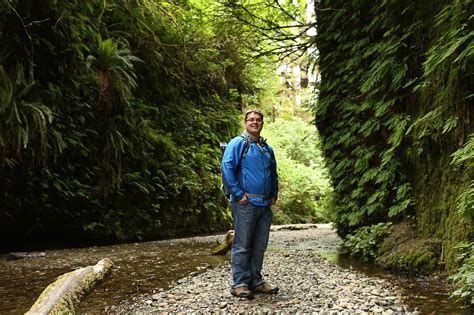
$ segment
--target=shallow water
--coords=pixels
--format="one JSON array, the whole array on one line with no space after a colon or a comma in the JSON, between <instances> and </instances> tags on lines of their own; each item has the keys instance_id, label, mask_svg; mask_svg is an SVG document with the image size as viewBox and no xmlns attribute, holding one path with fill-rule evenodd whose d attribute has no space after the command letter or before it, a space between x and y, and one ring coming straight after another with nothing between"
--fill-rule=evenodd
<instances>
[{"instance_id":1,"label":"shallow water","mask_svg":"<svg viewBox=\"0 0 474 315\"><path fill-rule=\"evenodd\" d=\"M165 289L173 285L180 279L194 272L203 272L228 260L229 256L214 256L209 253L211 249L222 236L204 238L193 238L97 247L45 251L44 257L7 261L0 258L0 314L9 313L22 314L29 309L45 287L54 281L56 277L81 267L95 264L102 258L109 257L114 264L111 274L86 297L80 306L80 313L100 313L113 311L115 306L124 303L130 302L142 295L152 293L156 289L161 288ZM406 303L413 309L417 309L424 314L474 314L473 309L464 309L449 299L443 282L392 274L374 265L361 263L356 260L339 253L334 246L321 247L320 241L311 240L301 241L294 240L297 248L311 250L317 249L315 253L337 263L341 267L361 271L369 276L387 279L400 287Z\"/></svg>"},{"instance_id":2,"label":"shallow water","mask_svg":"<svg viewBox=\"0 0 474 315\"><path fill-rule=\"evenodd\" d=\"M109 246L45 251L44 257L8 261L0 258L0 314L9 313L23 313L28 311L42 291L59 276L81 267L95 264L102 258L108 257L115 263L110 275L84 299L80 306L80 312L105 312L124 301L130 301L139 295L152 292L156 288L167 288L175 283L179 279L193 272L202 272L225 261L226 256L214 256L210 254L210 250L216 243L208 241L186 241L178 240L140 243Z\"/></svg>"},{"instance_id":3,"label":"shallow water","mask_svg":"<svg viewBox=\"0 0 474 315\"><path fill-rule=\"evenodd\" d=\"M399 287L403 302L408 305L410 310L417 310L424 314L442 314L463 315L474 314L474 308L471 307L467 308L449 298L448 288L442 280L432 277L417 277L396 273L390 272L374 264L363 263L351 257L344 253L336 252L321 252L317 254L335 263L344 268L358 271L370 276L385 279Z\"/></svg>"}]
</instances>

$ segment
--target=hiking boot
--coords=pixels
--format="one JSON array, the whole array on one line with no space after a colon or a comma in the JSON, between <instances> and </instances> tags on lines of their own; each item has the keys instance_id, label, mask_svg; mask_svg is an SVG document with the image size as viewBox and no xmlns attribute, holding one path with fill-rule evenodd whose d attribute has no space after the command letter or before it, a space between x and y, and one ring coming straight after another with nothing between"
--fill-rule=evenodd
<instances>
[{"instance_id":1,"label":"hiking boot","mask_svg":"<svg viewBox=\"0 0 474 315\"><path fill-rule=\"evenodd\" d=\"M252 292L255 293L267 294L271 295L276 294L279 292L279 288L270 286L268 283L264 282L258 286L251 289Z\"/></svg>"},{"instance_id":2,"label":"hiking boot","mask_svg":"<svg viewBox=\"0 0 474 315\"><path fill-rule=\"evenodd\" d=\"M252 291L248 290L248 288L244 286L245 287L242 287L232 288L230 291L233 296L245 298L249 299L253 299L254 297Z\"/></svg>"}]
</instances>

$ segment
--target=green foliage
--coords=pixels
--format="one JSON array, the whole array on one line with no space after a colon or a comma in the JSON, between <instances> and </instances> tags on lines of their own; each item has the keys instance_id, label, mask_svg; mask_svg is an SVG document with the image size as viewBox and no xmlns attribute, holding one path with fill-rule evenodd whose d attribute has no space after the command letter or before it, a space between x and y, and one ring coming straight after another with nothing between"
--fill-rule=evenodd
<instances>
[{"instance_id":1,"label":"green foliage","mask_svg":"<svg viewBox=\"0 0 474 315\"><path fill-rule=\"evenodd\" d=\"M350 251L350 255L355 256L359 258L364 261L370 261L374 260L377 256L377 252L380 245L382 239L387 233L389 229L392 225L391 223L380 223L370 226L363 227L356 230L354 234L348 234L344 240L343 246Z\"/></svg>"},{"instance_id":2,"label":"green foliage","mask_svg":"<svg viewBox=\"0 0 474 315\"><path fill-rule=\"evenodd\" d=\"M446 5L435 17L435 26L443 28L444 32L442 32L428 52L428 59L423 63L425 74L428 75L440 68L445 63L450 63L451 67L467 68L469 62L472 61L474 52L474 33L472 30L472 3L467 0L458 0ZM472 76L472 73L468 75Z\"/></svg>"},{"instance_id":3,"label":"green foliage","mask_svg":"<svg viewBox=\"0 0 474 315\"><path fill-rule=\"evenodd\" d=\"M267 138L275 151L278 167L280 188L279 199L274 208L274 222L280 224L315 222L328 222L328 204L332 189L328 177L321 154L320 143L315 128L300 118L290 119L279 118L274 122L266 123L262 135Z\"/></svg>"},{"instance_id":4,"label":"green foliage","mask_svg":"<svg viewBox=\"0 0 474 315\"><path fill-rule=\"evenodd\" d=\"M242 95L242 101L247 108L261 108L264 112L271 113L273 108L277 106L278 102L277 95L280 79L275 71L273 62L268 62L268 60L261 59L262 63L253 62L248 65L244 70L242 74L242 78L244 81L250 83L248 85L253 87L253 90ZM266 119L267 121L274 118L271 116Z\"/></svg>"},{"instance_id":5,"label":"green foliage","mask_svg":"<svg viewBox=\"0 0 474 315\"><path fill-rule=\"evenodd\" d=\"M449 280L453 281L457 289L453 291L451 296L457 300L466 302L474 305L474 243L470 243L468 244L460 244L457 248L461 253L458 258L461 263L461 267L457 271L456 273L449 277Z\"/></svg>"},{"instance_id":6,"label":"green foliage","mask_svg":"<svg viewBox=\"0 0 474 315\"><path fill-rule=\"evenodd\" d=\"M474 182L472 179L461 192L458 197L456 207L458 212L463 220L467 223L471 222L474 217ZM455 152L450 156L452 156L452 160L451 164L459 168L474 169L474 134L471 134L465 144Z\"/></svg>"},{"instance_id":7,"label":"green foliage","mask_svg":"<svg viewBox=\"0 0 474 315\"><path fill-rule=\"evenodd\" d=\"M122 49L111 39L102 40L99 35L98 44L95 52L96 56L92 55L87 56L86 60L86 64L89 68L94 67L97 72L97 82L99 90L99 103L103 103L106 107L106 113L109 114L114 102L126 102L130 96L133 88L137 87L136 78L133 63L141 61L140 59L132 55L127 42Z\"/></svg>"},{"instance_id":8,"label":"green foliage","mask_svg":"<svg viewBox=\"0 0 474 315\"><path fill-rule=\"evenodd\" d=\"M471 184L464 190L462 192L458 197L457 210L461 217L465 219L466 222L471 222L472 219L474 215L474 181L471 181Z\"/></svg>"},{"instance_id":9,"label":"green foliage","mask_svg":"<svg viewBox=\"0 0 474 315\"><path fill-rule=\"evenodd\" d=\"M340 235L352 235L346 242L363 257L373 257L374 251L369 242L363 242L352 233L361 227L390 220L396 222L413 215L417 233L422 238L436 237L443 242L443 259L448 273L458 267L460 262L455 260L456 252L454 248L459 242L471 242L474 234L472 222L474 213L473 158L473 130L474 113L472 109L474 70L472 0L443 1L416 1L408 3L393 0L378 2L342 1L320 2L317 7L318 33L315 40L319 53L318 65L321 79L317 86L319 99L312 106L332 181L335 186L333 219ZM410 250L380 258L380 262L389 267L402 267L420 270L436 265L438 258L435 251L428 244L424 247L411 246ZM467 298L473 303L472 279L473 257L471 244L464 262L453 279L458 288L453 295L458 298ZM363 228L361 235L368 234L369 228Z\"/></svg>"},{"instance_id":10,"label":"green foliage","mask_svg":"<svg viewBox=\"0 0 474 315\"><path fill-rule=\"evenodd\" d=\"M410 79L409 61L406 57L405 48L410 38L410 32L395 23L389 13L393 10L399 12L396 1L386 1L368 9L363 2L341 3L344 9L330 15L322 14L318 16L320 29L316 41L321 56L318 62L321 70L321 81L318 87L320 92L319 99L311 105L316 117L316 122L322 138L324 153L328 161L328 167L335 187L333 217L339 232L342 236L358 227L382 221L389 217L395 219L407 214L413 202L410 184L399 168L403 162L404 138L412 118L408 113L400 111L402 97L410 95L405 85ZM365 26L359 17L368 12L369 17ZM407 18L412 13L408 7L401 13ZM416 30L416 24L407 30ZM337 51L331 47L341 47Z\"/></svg>"},{"instance_id":11,"label":"green foliage","mask_svg":"<svg viewBox=\"0 0 474 315\"><path fill-rule=\"evenodd\" d=\"M332 218L340 235L344 236L362 227L388 221L397 222L412 214L417 225L417 230L423 237L434 236L443 239L445 247L444 256L448 270L453 267L453 245L472 236L473 201L471 155L473 125L472 98L472 84L466 83L473 81L472 5L470 1L435 2L419 1L407 3L392 0L373 3L362 1L344 1L320 2L316 8L318 32L314 41L320 54L317 63L321 80L317 84L318 99L311 104L334 189ZM434 257L420 253L417 257L428 262Z\"/></svg>"},{"instance_id":12,"label":"green foliage","mask_svg":"<svg viewBox=\"0 0 474 315\"><path fill-rule=\"evenodd\" d=\"M246 46L252 55L260 56L275 56L281 60L293 54L302 56L307 48L311 45L310 38L304 34L315 25L307 22L307 13L306 9L309 3L302 0L296 1L252 0L218 0L221 6L217 6L219 14L223 11L229 24L239 25L246 39Z\"/></svg>"},{"instance_id":13,"label":"green foliage","mask_svg":"<svg viewBox=\"0 0 474 315\"><path fill-rule=\"evenodd\" d=\"M0 115L3 119L0 123L0 166L12 168L16 164L15 160L19 158L22 150L33 147L35 148L35 162L41 163L43 157L47 155L47 134L48 128L53 120L53 114L50 108L45 105L39 100L37 101L28 99L28 95L34 87L35 83L31 77L26 81L20 80L22 69L17 69L18 77L15 82L8 76L3 66L0 65ZM61 144L58 148L62 149Z\"/></svg>"},{"instance_id":14,"label":"green foliage","mask_svg":"<svg viewBox=\"0 0 474 315\"><path fill-rule=\"evenodd\" d=\"M242 99L255 97L264 85L247 74L255 70L248 69L240 53L243 40L239 28L224 28L225 20L213 20L202 14L205 9L193 5L191 1L135 1L115 2L94 0L90 1L47 2L37 6L22 5L21 1L10 1L0 8L0 99L0 171L2 175L0 224L2 239L14 239L20 244L42 239L51 240L58 234L66 235L65 241L82 241L103 242L138 240L223 230L230 227L231 219L219 187L219 142L235 135L241 124L238 116Z\"/></svg>"},{"instance_id":15,"label":"green foliage","mask_svg":"<svg viewBox=\"0 0 474 315\"><path fill-rule=\"evenodd\" d=\"M464 145L451 155L453 159L452 160L451 164L452 164L459 167L462 166L467 168L471 168L474 167L474 133L472 133L468 138L468 139Z\"/></svg>"}]
</instances>

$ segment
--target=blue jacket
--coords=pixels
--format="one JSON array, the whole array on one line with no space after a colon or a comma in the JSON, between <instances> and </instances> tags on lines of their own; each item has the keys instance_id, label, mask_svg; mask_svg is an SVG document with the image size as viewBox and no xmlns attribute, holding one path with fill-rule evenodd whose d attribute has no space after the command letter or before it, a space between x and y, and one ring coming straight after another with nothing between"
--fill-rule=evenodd
<instances>
[{"instance_id":1,"label":"blue jacket","mask_svg":"<svg viewBox=\"0 0 474 315\"><path fill-rule=\"evenodd\" d=\"M223 156L221 168L223 179L230 189L231 195L231 201L240 201L245 193L250 194L249 202L257 206L269 206L271 203L270 197L274 197L276 202L278 195L278 179L276 162L273 150L269 144L266 144L265 140L261 137L258 144L252 141L252 140L245 131L242 135L234 138L228 143ZM245 154L242 158L239 166L239 160L246 146L246 141L242 136L248 139L250 146Z\"/></svg>"}]
</instances>

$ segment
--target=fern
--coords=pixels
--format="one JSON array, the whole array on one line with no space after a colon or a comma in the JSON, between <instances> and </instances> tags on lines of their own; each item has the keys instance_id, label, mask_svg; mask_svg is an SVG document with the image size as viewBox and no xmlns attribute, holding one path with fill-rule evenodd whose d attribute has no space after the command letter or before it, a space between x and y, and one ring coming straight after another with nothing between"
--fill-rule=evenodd
<instances>
[{"instance_id":1,"label":"fern","mask_svg":"<svg viewBox=\"0 0 474 315\"><path fill-rule=\"evenodd\" d=\"M456 209L459 214L463 219L465 223L470 223L474 215L474 181L471 181L471 184L465 189L462 192L459 196L457 200Z\"/></svg>"},{"instance_id":2,"label":"fern","mask_svg":"<svg viewBox=\"0 0 474 315\"><path fill-rule=\"evenodd\" d=\"M449 117L444 123L444 125L442 129L442 134L448 133L449 132L455 129L458 125L458 117Z\"/></svg>"},{"instance_id":3,"label":"fern","mask_svg":"<svg viewBox=\"0 0 474 315\"><path fill-rule=\"evenodd\" d=\"M1 104L0 113L4 118L0 123L0 142L2 151L1 156L5 162L14 156L10 154L15 153L15 158L20 158L22 151L28 152L34 151L33 144L37 144L39 153L35 155L37 164L44 164L47 156L48 134L50 131L50 126L53 121L53 113L51 109L45 105L39 102L33 102L26 100L35 85L31 78L29 84L23 85L24 79L18 79L15 83L10 79L2 66L0 66L0 80L4 84L0 86ZM23 73L23 66L17 66L18 71Z\"/></svg>"},{"instance_id":4,"label":"fern","mask_svg":"<svg viewBox=\"0 0 474 315\"><path fill-rule=\"evenodd\" d=\"M390 217L395 217L399 215L404 213L408 208L409 206L413 204L413 201L411 199L407 199L400 202L398 203L389 208L388 215Z\"/></svg>"},{"instance_id":5,"label":"fern","mask_svg":"<svg viewBox=\"0 0 474 315\"><path fill-rule=\"evenodd\" d=\"M369 261L373 260L378 256L376 256L378 248L383 237L388 233L389 229L392 225L391 223L379 223L369 227L365 227L357 229L353 234L348 235L344 241L343 246L350 251L351 256L355 256L359 258L364 261Z\"/></svg>"},{"instance_id":6,"label":"fern","mask_svg":"<svg viewBox=\"0 0 474 315\"><path fill-rule=\"evenodd\" d=\"M473 133L469 135L468 139L464 145L451 155L452 159L451 164L455 166L460 166L461 164L466 162L470 164L467 165L474 165L474 133Z\"/></svg>"},{"instance_id":7,"label":"fern","mask_svg":"<svg viewBox=\"0 0 474 315\"><path fill-rule=\"evenodd\" d=\"M401 114L399 115L394 115L388 120L386 124L388 128L392 131L390 136L388 140L388 143L394 147L398 147L402 141L407 129L407 127L410 121L410 116L405 114Z\"/></svg>"},{"instance_id":8,"label":"fern","mask_svg":"<svg viewBox=\"0 0 474 315\"><path fill-rule=\"evenodd\" d=\"M469 304L474 304L474 289L473 285L474 273L474 243L462 243L455 248L462 253L456 258L461 262L461 266L459 268L456 273L448 278L456 284L456 289L452 292L452 296L457 299L455 300L471 303Z\"/></svg>"}]
</instances>

